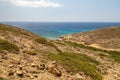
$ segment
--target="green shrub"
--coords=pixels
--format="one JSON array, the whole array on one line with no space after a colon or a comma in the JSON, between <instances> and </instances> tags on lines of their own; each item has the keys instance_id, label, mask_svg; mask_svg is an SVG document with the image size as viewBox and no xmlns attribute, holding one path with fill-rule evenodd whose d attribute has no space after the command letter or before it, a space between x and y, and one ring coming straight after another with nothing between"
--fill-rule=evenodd
<instances>
[{"instance_id":1,"label":"green shrub","mask_svg":"<svg viewBox=\"0 0 120 80\"><path fill-rule=\"evenodd\" d=\"M60 64L64 66L64 68L67 68L65 69L71 72L76 73L80 71L84 72L85 74L89 76L94 80L102 80L102 75L101 77L100 71L96 66L100 64L100 63L93 59L85 55L81 54L73 53L66 52L62 52L58 54L55 54L49 53L47 56L49 59L58 61Z\"/></svg>"},{"instance_id":2,"label":"green shrub","mask_svg":"<svg viewBox=\"0 0 120 80\"><path fill-rule=\"evenodd\" d=\"M27 31L23 29L20 29L20 28L8 25L0 24L0 31L4 31L4 33L7 32L12 32L14 34L20 35L20 34L28 36L33 36L33 33Z\"/></svg>"},{"instance_id":3,"label":"green shrub","mask_svg":"<svg viewBox=\"0 0 120 80\"><path fill-rule=\"evenodd\" d=\"M75 47L85 48L85 49L93 50L93 51L100 51L100 52L103 52L109 54L110 56L108 56L110 58L114 59L114 61L116 61L116 62L120 62L120 52L118 51L103 50L103 49L98 49L98 48L90 47L90 46L86 46L82 44L78 44L74 42L70 42L70 41L65 41L69 45ZM106 57L107 57L107 56Z\"/></svg>"},{"instance_id":4,"label":"green shrub","mask_svg":"<svg viewBox=\"0 0 120 80\"><path fill-rule=\"evenodd\" d=\"M0 39L0 52L2 50L6 50L11 52L16 51L14 52L19 51L19 49L16 45L9 42L5 40Z\"/></svg>"},{"instance_id":5,"label":"green shrub","mask_svg":"<svg viewBox=\"0 0 120 80\"><path fill-rule=\"evenodd\" d=\"M33 50L29 50L24 52L28 53L26 54L33 55L37 55L37 51Z\"/></svg>"},{"instance_id":6,"label":"green shrub","mask_svg":"<svg viewBox=\"0 0 120 80\"><path fill-rule=\"evenodd\" d=\"M99 55L101 58L106 57L110 56L103 53L100 53Z\"/></svg>"},{"instance_id":7,"label":"green shrub","mask_svg":"<svg viewBox=\"0 0 120 80\"><path fill-rule=\"evenodd\" d=\"M44 38L37 38L36 37L35 42L42 44L47 44L48 43L46 39Z\"/></svg>"},{"instance_id":8,"label":"green shrub","mask_svg":"<svg viewBox=\"0 0 120 80\"><path fill-rule=\"evenodd\" d=\"M0 80L7 80L7 79L0 77Z\"/></svg>"},{"instance_id":9,"label":"green shrub","mask_svg":"<svg viewBox=\"0 0 120 80\"><path fill-rule=\"evenodd\" d=\"M110 55L110 58L113 58L116 62L120 63L120 52L116 51L103 51L106 52Z\"/></svg>"},{"instance_id":10,"label":"green shrub","mask_svg":"<svg viewBox=\"0 0 120 80\"><path fill-rule=\"evenodd\" d=\"M61 50L56 47L58 46L56 46L51 42L47 40L44 38L37 38L36 37L35 42L46 45L46 46L50 46L54 48L59 52L61 52Z\"/></svg>"}]
</instances>

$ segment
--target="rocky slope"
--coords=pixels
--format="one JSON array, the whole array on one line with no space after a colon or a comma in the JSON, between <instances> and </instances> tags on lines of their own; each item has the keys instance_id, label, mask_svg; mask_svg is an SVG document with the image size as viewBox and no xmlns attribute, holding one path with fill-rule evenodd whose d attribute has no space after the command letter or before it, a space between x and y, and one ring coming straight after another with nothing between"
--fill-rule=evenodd
<instances>
[{"instance_id":1,"label":"rocky slope","mask_svg":"<svg viewBox=\"0 0 120 80\"><path fill-rule=\"evenodd\" d=\"M64 36L61 38L67 39L73 41L74 41L87 45L92 46L98 48L110 50L115 50L120 51L120 27L110 27L112 28L107 28L95 30L87 32L73 34L71 35Z\"/></svg>"},{"instance_id":2,"label":"rocky slope","mask_svg":"<svg viewBox=\"0 0 120 80\"><path fill-rule=\"evenodd\" d=\"M22 29L12 26L8 25L0 24L0 80L119 80L120 78L120 52L118 51L112 51L100 49L95 48L84 45L75 41L78 39L75 36L75 40L71 39L66 39L66 37L63 38L59 40L49 40L38 36L32 33ZM110 33L114 36L114 40L119 39L119 35L116 31L116 33ZM90 38L88 38L88 42L90 41ZM85 33L79 33L82 34L86 34L87 32ZM117 29L114 29L114 28L113 32ZM74 37L75 34L71 36ZM117 49L115 48L111 47L113 48L111 49ZM78 34L78 38L79 40L79 36ZM119 45L118 43L116 46Z\"/></svg>"}]
</instances>

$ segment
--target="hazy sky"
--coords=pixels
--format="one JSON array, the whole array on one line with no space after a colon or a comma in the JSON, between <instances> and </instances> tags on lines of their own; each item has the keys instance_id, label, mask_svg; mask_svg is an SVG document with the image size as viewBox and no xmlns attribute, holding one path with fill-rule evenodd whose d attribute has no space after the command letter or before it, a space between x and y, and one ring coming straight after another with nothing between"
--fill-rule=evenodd
<instances>
[{"instance_id":1,"label":"hazy sky","mask_svg":"<svg viewBox=\"0 0 120 80\"><path fill-rule=\"evenodd\" d=\"M0 0L0 21L25 21L44 22L46 21L51 22L86 22L120 22L120 0Z\"/></svg>"}]
</instances>

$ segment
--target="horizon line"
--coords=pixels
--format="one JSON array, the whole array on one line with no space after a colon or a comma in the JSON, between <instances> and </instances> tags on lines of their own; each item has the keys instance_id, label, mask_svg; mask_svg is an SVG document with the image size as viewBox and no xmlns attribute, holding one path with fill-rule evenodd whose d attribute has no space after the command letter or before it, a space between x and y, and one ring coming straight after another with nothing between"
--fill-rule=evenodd
<instances>
[{"instance_id":1,"label":"horizon line","mask_svg":"<svg viewBox=\"0 0 120 80\"><path fill-rule=\"evenodd\" d=\"M120 22L116 21L117 22L113 21L107 21L109 22L105 21L107 22L102 21L104 22L100 21L0 21L0 23L3 22L37 22L35 23L40 22L44 22L47 23L45 22L52 23L54 22L55 23L120 23Z\"/></svg>"}]
</instances>

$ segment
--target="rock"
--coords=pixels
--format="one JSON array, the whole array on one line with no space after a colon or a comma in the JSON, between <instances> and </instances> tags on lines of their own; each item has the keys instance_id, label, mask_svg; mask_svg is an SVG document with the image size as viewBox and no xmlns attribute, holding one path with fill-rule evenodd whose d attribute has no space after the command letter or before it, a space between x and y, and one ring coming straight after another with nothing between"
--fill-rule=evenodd
<instances>
[{"instance_id":1,"label":"rock","mask_svg":"<svg viewBox=\"0 0 120 80\"><path fill-rule=\"evenodd\" d=\"M45 65L46 64L41 64L37 67L41 70L44 70L46 68Z\"/></svg>"},{"instance_id":2,"label":"rock","mask_svg":"<svg viewBox=\"0 0 120 80\"><path fill-rule=\"evenodd\" d=\"M32 75L30 74L26 74L26 77L29 77L31 79L37 78L39 76L36 74Z\"/></svg>"},{"instance_id":3,"label":"rock","mask_svg":"<svg viewBox=\"0 0 120 80\"><path fill-rule=\"evenodd\" d=\"M1 51L0 52L3 53L5 55L10 52L6 51L8 50L3 50Z\"/></svg>"},{"instance_id":4,"label":"rock","mask_svg":"<svg viewBox=\"0 0 120 80\"><path fill-rule=\"evenodd\" d=\"M27 77L30 77L30 74L28 73L24 75Z\"/></svg>"},{"instance_id":5,"label":"rock","mask_svg":"<svg viewBox=\"0 0 120 80\"><path fill-rule=\"evenodd\" d=\"M33 77L31 74L30 79L34 79L34 75Z\"/></svg>"},{"instance_id":6,"label":"rock","mask_svg":"<svg viewBox=\"0 0 120 80\"><path fill-rule=\"evenodd\" d=\"M13 71L9 71L8 76L13 76L14 74L14 72Z\"/></svg>"},{"instance_id":7,"label":"rock","mask_svg":"<svg viewBox=\"0 0 120 80\"><path fill-rule=\"evenodd\" d=\"M23 78L23 72L19 70L15 73L18 75L18 76Z\"/></svg>"},{"instance_id":8,"label":"rock","mask_svg":"<svg viewBox=\"0 0 120 80\"><path fill-rule=\"evenodd\" d=\"M85 75L84 72L80 72L77 74L81 75Z\"/></svg>"},{"instance_id":9,"label":"rock","mask_svg":"<svg viewBox=\"0 0 120 80\"><path fill-rule=\"evenodd\" d=\"M36 65L37 64L33 63L32 62L31 67L35 67Z\"/></svg>"},{"instance_id":10,"label":"rock","mask_svg":"<svg viewBox=\"0 0 120 80\"><path fill-rule=\"evenodd\" d=\"M19 62L20 60L16 63L19 65L22 63Z\"/></svg>"},{"instance_id":11,"label":"rock","mask_svg":"<svg viewBox=\"0 0 120 80\"><path fill-rule=\"evenodd\" d=\"M0 62L4 61L0 59Z\"/></svg>"},{"instance_id":12,"label":"rock","mask_svg":"<svg viewBox=\"0 0 120 80\"><path fill-rule=\"evenodd\" d=\"M19 64L19 70L22 70L23 69L21 64L20 66Z\"/></svg>"},{"instance_id":13,"label":"rock","mask_svg":"<svg viewBox=\"0 0 120 80\"><path fill-rule=\"evenodd\" d=\"M57 67L57 62L55 61L51 61L53 62L49 62L48 67Z\"/></svg>"},{"instance_id":14,"label":"rock","mask_svg":"<svg viewBox=\"0 0 120 80\"><path fill-rule=\"evenodd\" d=\"M48 72L49 72L58 77L62 76L61 70L60 72L57 65L57 62L54 61L50 63L47 68Z\"/></svg>"},{"instance_id":15,"label":"rock","mask_svg":"<svg viewBox=\"0 0 120 80\"><path fill-rule=\"evenodd\" d=\"M32 71L30 72L34 74L38 73L36 70L34 70Z\"/></svg>"},{"instance_id":16,"label":"rock","mask_svg":"<svg viewBox=\"0 0 120 80\"><path fill-rule=\"evenodd\" d=\"M75 80L84 80L84 79L78 72L75 76Z\"/></svg>"},{"instance_id":17,"label":"rock","mask_svg":"<svg viewBox=\"0 0 120 80\"><path fill-rule=\"evenodd\" d=\"M62 76L61 71L59 71L59 70L55 68L53 72L54 72L54 74L58 77Z\"/></svg>"},{"instance_id":18,"label":"rock","mask_svg":"<svg viewBox=\"0 0 120 80\"><path fill-rule=\"evenodd\" d=\"M39 77L37 76L39 75L34 75L35 78Z\"/></svg>"},{"instance_id":19,"label":"rock","mask_svg":"<svg viewBox=\"0 0 120 80\"><path fill-rule=\"evenodd\" d=\"M57 61L53 61L52 64L57 64Z\"/></svg>"},{"instance_id":20,"label":"rock","mask_svg":"<svg viewBox=\"0 0 120 80\"><path fill-rule=\"evenodd\" d=\"M14 65L10 65L7 67L12 68L14 67Z\"/></svg>"},{"instance_id":21,"label":"rock","mask_svg":"<svg viewBox=\"0 0 120 80\"><path fill-rule=\"evenodd\" d=\"M8 59L7 55L2 55L2 59L6 60L7 59Z\"/></svg>"},{"instance_id":22,"label":"rock","mask_svg":"<svg viewBox=\"0 0 120 80\"><path fill-rule=\"evenodd\" d=\"M48 72L52 73L53 74L58 77L62 76L61 71L60 72L57 68L53 67L48 67Z\"/></svg>"}]
</instances>

